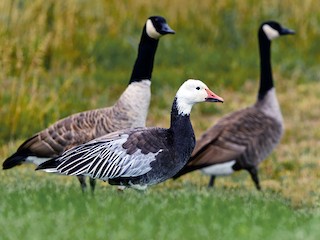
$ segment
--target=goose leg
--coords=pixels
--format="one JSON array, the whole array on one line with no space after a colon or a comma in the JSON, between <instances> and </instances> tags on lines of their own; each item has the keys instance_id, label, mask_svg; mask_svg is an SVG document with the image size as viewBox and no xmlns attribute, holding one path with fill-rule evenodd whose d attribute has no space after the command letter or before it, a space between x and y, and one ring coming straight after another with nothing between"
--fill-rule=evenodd
<instances>
[{"instance_id":1,"label":"goose leg","mask_svg":"<svg viewBox=\"0 0 320 240\"><path fill-rule=\"evenodd\" d=\"M251 176L251 177L255 184L257 190L261 190L260 182L259 180L258 173L258 169L255 167L251 167L253 168L249 168L248 170Z\"/></svg>"},{"instance_id":2,"label":"goose leg","mask_svg":"<svg viewBox=\"0 0 320 240\"><path fill-rule=\"evenodd\" d=\"M94 192L96 184L96 180L92 178L90 178L90 185L92 194L94 194Z\"/></svg>"},{"instance_id":3,"label":"goose leg","mask_svg":"<svg viewBox=\"0 0 320 240\"><path fill-rule=\"evenodd\" d=\"M210 178L209 185L208 183L208 188L212 188L214 185L216 176L212 175Z\"/></svg>"},{"instance_id":4,"label":"goose leg","mask_svg":"<svg viewBox=\"0 0 320 240\"><path fill-rule=\"evenodd\" d=\"M80 183L81 187L83 193L86 192L87 184L86 186L85 177L83 176L77 176L78 179Z\"/></svg>"}]
</instances>

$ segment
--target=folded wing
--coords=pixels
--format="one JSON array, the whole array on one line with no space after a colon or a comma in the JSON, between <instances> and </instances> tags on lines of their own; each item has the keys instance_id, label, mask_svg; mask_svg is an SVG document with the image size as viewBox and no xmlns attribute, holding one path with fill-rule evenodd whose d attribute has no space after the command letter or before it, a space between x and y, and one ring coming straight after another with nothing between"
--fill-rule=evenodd
<instances>
[{"instance_id":1,"label":"folded wing","mask_svg":"<svg viewBox=\"0 0 320 240\"><path fill-rule=\"evenodd\" d=\"M150 163L156 160L156 158L159 153L168 151L168 145L165 140L165 138L158 138L167 130L158 128L139 128L128 131L120 131L109 134L73 148L67 151L61 156L53 160L57 163L54 171L62 174L71 175L84 175L104 180L121 177L134 177L142 175L150 171L151 169ZM42 169L41 164L38 169ZM50 169L51 173L54 170Z\"/></svg>"}]
</instances>

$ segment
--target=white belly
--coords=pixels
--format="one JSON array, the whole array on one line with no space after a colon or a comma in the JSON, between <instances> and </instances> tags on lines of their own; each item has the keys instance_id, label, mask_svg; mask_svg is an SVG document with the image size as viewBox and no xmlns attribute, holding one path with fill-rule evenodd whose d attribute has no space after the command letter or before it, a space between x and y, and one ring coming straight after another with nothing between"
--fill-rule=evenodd
<instances>
[{"instance_id":1,"label":"white belly","mask_svg":"<svg viewBox=\"0 0 320 240\"><path fill-rule=\"evenodd\" d=\"M221 176L222 175L229 175L233 173L234 171L232 168L236 161L234 159L233 161L225 162L226 163L217 164L201 169L202 172L207 175Z\"/></svg>"}]
</instances>

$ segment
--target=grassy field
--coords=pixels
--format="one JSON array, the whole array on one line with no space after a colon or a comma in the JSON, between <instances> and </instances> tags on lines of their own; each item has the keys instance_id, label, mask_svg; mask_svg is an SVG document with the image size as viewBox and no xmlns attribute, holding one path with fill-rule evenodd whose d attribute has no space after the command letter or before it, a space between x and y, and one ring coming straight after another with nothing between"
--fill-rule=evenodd
<instances>
[{"instance_id":1,"label":"grassy field","mask_svg":"<svg viewBox=\"0 0 320 240\"><path fill-rule=\"evenodd\" d=\"M90 194L82 196L77 184L66 184L61 181L59 187L54 177L42 178L35 182L30 181L34 178L31 174L26 173L25 178L28 182L11 182L8 187L10 191L1 187L1 191L7 193L0 202L1 214L0 224L2 231L2 239L45 239L74 239L199 239L316 239L320 236L318 226L320 219L320 214L309 214L304 211L293 211L288 202L283 200L279 196L268 193L247 192L242 189L219 189L212 191L192 185L177 189L158 186L146 193L140 193L133 190L122 192L106 187L99 189L93 199Z\"/></svg>"},{"instance_id":2,"label":"grassy field","mask_svg":"<svg viewBox=\"0 0 320 240\"><path fill-rule=\"evenodd\" d=\"M257 94L259 70L257 36L257 29L262 21L273 19L296 31L296 35L276 39L272 45L272 58L275 83L285 122L286 132L278 148L261 164L260 173L263 192L257 194L247 172L241 172L225 178L217 178L215 190L206 190L208 178L197 172L188 175L176 181L169 181L149 189L144 195L131 190L121 193L99 181L95 197L81 194L77 180L33 171L34 166L25 166L6 171L0 171L0 235L1 239L89 239L139 239L143 238L158 239L196 238L213 239L319 239L320 201L320 129L319 125L320 109L320 73L318 65L320 61L320 6L316 0L300 1L238 1L226 0L193 2L178 0L148 1L144 0L126 1L88 1L72 0L66 1L42 0L26 1L0 1L0 85L0 162L15 151L25 139L59 119L79 111L112 105L127 85L136 54L142 26L149 15L163 15L177 34L161 38L156 57L152 83L152 99L147 125L168 127L171 102L179 85L188 78L199 78L226 100L224 104L201 104L194 107L191 118L197 137L224 114L254 103Z\"/></svg>"}]
</instances>

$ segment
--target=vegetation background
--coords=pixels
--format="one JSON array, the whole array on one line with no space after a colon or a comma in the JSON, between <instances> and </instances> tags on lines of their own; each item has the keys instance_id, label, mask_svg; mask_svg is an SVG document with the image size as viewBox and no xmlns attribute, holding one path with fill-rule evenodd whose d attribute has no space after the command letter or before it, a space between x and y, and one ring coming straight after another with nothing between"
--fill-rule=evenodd
<instances>
[{"instance_id":1,"label":"vegetation background","mask_svg":"<svg viewBox=\"0 0 320 240\"><path fill-rule=\"evenodd\" d=\"M76 112L112 105L126 87L136 55L142 27L148 17L152 15L163 15L177 35L162 37L157 51L152 81L152 99L147 126L168 126L170 108L175 92L182 82L190 77L200 79L226 100L224 104L200 104L194 107L191 117L197 137L226 113L251 105L257 96L259 72L257 30L262 21L273 19L296 31L296 35L277 39L272 44L272 56L273 72L278 96L284 117L286 131L281 143L269 158L261 164L260 174L263 193L257 193L247 172L240 172L228 177L217 179L215 190L205 189L209 178L195 172L175 181L169 181L151 188L145 195L129 190L120 194L113 188L102 182L98 184L95 198L81 194L76 178L58 176L33 171L34 166L25 166L6 171L0 171L0 239L87 239L125 239L129 238L172 239L180 238L229 239L319 239L320 137L319 119L320 115L320 73L318 64L320 60L320 6L317 0L274 0L262 1L206 0L200 1L168 0L156 1L138 0L116 1L91 0L41 1L6 0L0 2L0 157L1 161L13 153L24 140L57 120Z\"/></svg>"}]
</instances>

